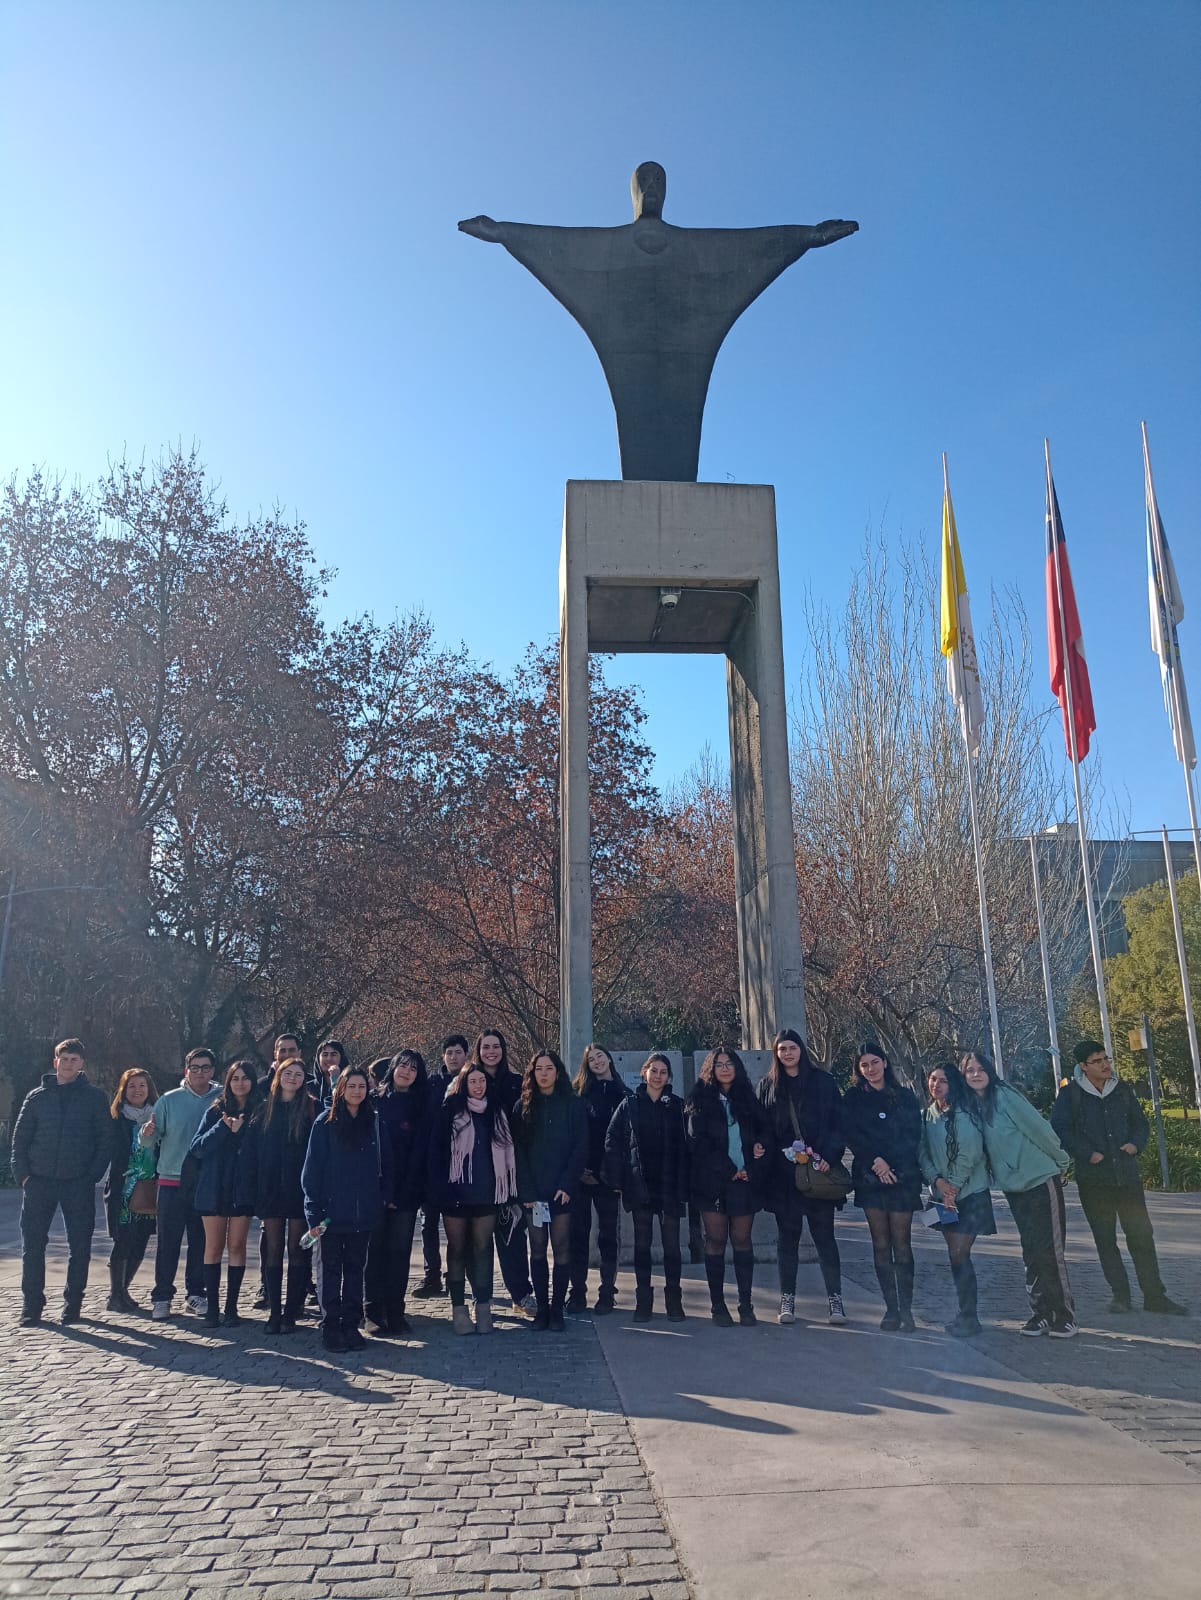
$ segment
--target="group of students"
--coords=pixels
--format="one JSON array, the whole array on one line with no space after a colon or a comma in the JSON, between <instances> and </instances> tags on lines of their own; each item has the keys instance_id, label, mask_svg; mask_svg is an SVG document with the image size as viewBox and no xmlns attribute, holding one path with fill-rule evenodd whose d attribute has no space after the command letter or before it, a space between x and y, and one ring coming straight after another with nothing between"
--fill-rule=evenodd
<instances>
[{"instance_id":1,"label":"group of students","mask_svg":"<svg viewBox=\"0 0 1201 1600\"><path fill-rule=\"evenodd\" d=\"M764 1209L776 1216L780 1324L794 1323L799 1244L807 1224L819 1260L831 1324L846 1322L834 1217L852 1195L868 1223L887 1332L914 1329L912 1222L918 1212L944 1235L958 1310L946 1330L960 1338L980 1334L972 1244L996 1231L990 1189L1003 1190L1020 1235L1031 1313L1021 1332L1067 1339L1077 1332L1064 1252L1063 1175L1074 1158L1084 1206L1118 1310L1131 1306L1114 1230L1121 1217L1148 1311L1181 1312L1162 1286L1136 1162L1149 1131L1140 1106L1095 1041L1081 1041L1075 1078L1057 1101L1052 1127L979 1051L928 1072L925 1109L875 1044L859 1050L846 1094L811 1059L799 1034L787 1028L775 1038L769 1072L753 1087L737 1050L723 1044L710 1052L686 1101L675 1092L668 1056L651 1053L631 1094L603 1045L589 1044L573 1081L557 1053L539 1049L520 1073L511 1068L504 1034L486 1028L470 1050L461 1034L445 1039L438 1073L412 1048L363 1066L352 1064L339 1040L324 1042L310 1077L292 1035L281 1035L264 1079L250 1059L234 1060L217 1086L212 1052L190 1051L180 1087L160 1096L145 1069L125 1071L110 1106L83 1078L83 1045L70 1039L57 1046L54 1072L26 1099L14 1132L13 1167L23 1187L23 1323L37 1323L44 1308L44 1252L50 1217L61 1203L71 1250L62 1320L77 1319L87 1272L82 1219L103 1169L111 1249L109 1310L138 1312L129 1287L157 1228L152 1316L170 1317L183 1239L187 1236L186 1303L211 1326L236 1326L252 1218L261 1219L262 1297L269 1335L294 1333L315 1277L323 1340L330 1351L363 1349L365 1320L383 1337L407 1334L410 1263L419 1211L424 1214L425 1277L416 1297L442 1293L438 1218L446 1231L446 1287L456 1334L491 1332L495 1259L513 1305L530 1315L533 1330L562 1331L565 1311L585 1310L594 1212L600 1263L596 1313L615 1310L620 1209L633 1229L636 1322L653 1316L652 1239L658 1223L666 1317L683 1321L681 1224L690 1205L700 1214L712 1321L733 1326L724 1288L731 1255L739 1324L753 1326L753 1217Z\"/></svg>"}]
</instances>

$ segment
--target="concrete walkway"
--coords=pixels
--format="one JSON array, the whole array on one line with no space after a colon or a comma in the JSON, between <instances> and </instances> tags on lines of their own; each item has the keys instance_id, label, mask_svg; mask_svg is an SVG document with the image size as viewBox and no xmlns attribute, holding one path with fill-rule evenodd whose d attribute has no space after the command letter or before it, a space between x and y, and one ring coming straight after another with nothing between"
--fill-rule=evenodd
<instances>
[{"instance_id":1,"label":"concrete walkway","mask_svg":"<svg viewBox=\"0 0 1201 1600\"><path fill-rule=\"evenodd\" d=\"M1194 1598L1199 1591L1201 1473L1185 1463L1201 1461L1201 1348L1198 1321L1145 1317L1104 1320L1105 1287L1078 1225L1075 1283L1084 1330L1074 1342L1020 1339L1016 1316L968 1346L928 1327L911 1336L883 1335L852 1211L840 1230L852 1276L845 1285L849 1327L829 1328L816 1271L803 1268L796 1326L775 1325L774 1266L757 1268L759 1328L719 1330L708 1320L707 1292L696 1271L686 1289L687 1323L632 1326L625 1317L598 1319L602 1347L696 1600L743 1600L779 1594L925 1600L1037 1600L1043 1596ZM1151 1197L1174 1289L1194 1298L1201 1272L1201 1198ZM990 1298L1008 1293L1011 1311L1023 1315L1020 1267L1004 1206L990 1263ZM1166 1401L1174 1403L1173 1421L1150 1446L1090 1412L1128 1409L1136 1433L1140 1414ZM951 1298L941 1240L915 1239L925 1305Z\"/></svg>"}]
</instances>

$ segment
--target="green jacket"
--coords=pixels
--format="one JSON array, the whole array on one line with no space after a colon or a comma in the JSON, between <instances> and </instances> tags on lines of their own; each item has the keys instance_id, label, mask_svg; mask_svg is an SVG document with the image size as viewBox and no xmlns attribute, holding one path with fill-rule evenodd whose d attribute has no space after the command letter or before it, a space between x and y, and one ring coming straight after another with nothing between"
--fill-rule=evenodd
<instances>
[{"instance_id":1,"label":"green jacket","mask_svg":"<svg viewBox=\"0 0 1201 1600\"><path fill-rule=\"evenodd\" d=\"M980 1129L970 1116L956 1113L955 1124L958 1154L953 1164L948 1157L947 1117L932 1104L924 1113L919 1159L923 1178L932 1188L936 1178L942 1178L953 1186L961 1197L988 1190L990 1186L984 1139Z\"/></svg>"},{"instance_id":2,"label":"green jacket","mask_svg":"<svg viewBox=\"0 0 1201 1600\"><path fill-rule=\"evenodd\" d=\"M1019 1091L999 1085L996 1091L992 1121L985 1124L984 1143L995 1184L1004 1192L1023 1192L1036 1188L1053 1176L1065 1173L1069 1164L1069 1157L1051 1127Z\"/></svg>"}]
</instances>

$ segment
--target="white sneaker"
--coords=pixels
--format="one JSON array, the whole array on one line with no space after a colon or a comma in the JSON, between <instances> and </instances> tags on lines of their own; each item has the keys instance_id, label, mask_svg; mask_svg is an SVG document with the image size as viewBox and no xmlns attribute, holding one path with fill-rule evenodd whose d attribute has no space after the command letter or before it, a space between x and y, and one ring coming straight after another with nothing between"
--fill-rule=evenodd
<instances>
[{"instance_id":1,"label":"white sneaker","mask_svg":"<svg viewBox=\"0 0 1201 1600\"><path fill-rule=\"evenodd\" d=\"M169 1320L171 1309L171 1300L155 1300L152 1304L152 1320L159 1321Z\"/></svg>"},{"instance_id":2,"label":"white sneaker","mask_svg":"<svg viewBox=\"0 0 1201 1600\"><path fill-rule=\"evenodd\" d=\"M829 1311L828 1320L829 1324L834 1325L844 1324L847 1320L842 1298L840 1294L830 1294L828 1298Z\"/></svg>"},{"instance_id":3,"label":"white sneaker","mask_svg":"<svg viewBox=\"0 0 1201 1600\"><path fill-rule=\"evenodd\" d=\"M791 1294L782 1294L780 1298L780 1307L777 1320L780 1325L787 1325L795 1323L795 1296Z\"/></svg>"},{"instance_id":4,"label":"white sneaker","mask_svg":"<svg viewBox=\"0 0 1201 1600\"><path fill-rule=\"evenodd\" d=\"M208 1305L207 1296L198 1294L191 1294L186 1297L185 1303L188 1310L197 1315L203 1315L207 1313Z\"/></svg>"}]
</instances>

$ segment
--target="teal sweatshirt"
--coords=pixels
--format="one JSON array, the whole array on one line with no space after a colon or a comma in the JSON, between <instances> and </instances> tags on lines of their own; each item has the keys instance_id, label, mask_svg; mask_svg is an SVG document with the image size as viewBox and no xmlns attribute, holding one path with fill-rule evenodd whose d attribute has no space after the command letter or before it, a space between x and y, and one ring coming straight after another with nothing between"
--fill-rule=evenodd
<instances>
[{"instance_id":1,"label":"teal sweatshirt","mask_svg":"<svg viewBox=\"0 0 1201 1600\"><path fill-rule=\"evenodd\" d=\"M952 1164L948 1155L946 1117L932 1104L924 1113L919 1159L923 1179L932 1186L936 1178L941 1178L952 1185L962 1197L988 1190L990 1186L983 1134L971 1117L961 1112L955 1116L958 1157Z\"/></svg>"},{"instance_id":2,"label":"teal sweatshirt","mask_svg":"<svg viewBox=\"0 0 1201 1600\"><path fill-rule=\"evenodd\" d=\"M993 1120L985 1125L984 1142L996 1185L1004 1191L1023 1192L1036 1188L1053 1176L1066 1172L1070 1159L1049 1124L1018 1091L999 1086L996 1092Z\"/></svg>"},{"instance_id":3,"label":"teal sweatshirt","mask_svg":"<svg viewBox=\"0 0 1201 1600\"><path fill-rule=\"evenodd\" d=\"M184 1159L208 1107L221 1093L220 1085L213 1083L202 1095L197 1095L185 1084L163 1095L153 1106L154 1136L143 1140L144 1146L157 1150L157 1176L164 1180L178 1182Z\"/></svg>"}]
</instances>

